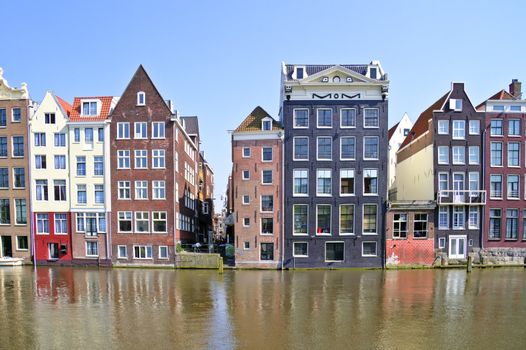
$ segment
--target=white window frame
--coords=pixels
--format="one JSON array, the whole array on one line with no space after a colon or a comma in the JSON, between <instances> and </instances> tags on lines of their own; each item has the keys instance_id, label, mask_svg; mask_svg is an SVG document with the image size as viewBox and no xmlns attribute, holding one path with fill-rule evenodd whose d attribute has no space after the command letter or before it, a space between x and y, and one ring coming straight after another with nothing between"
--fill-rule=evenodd
<instances>
[{"instance_id":1,"label":"white window frame","mask_svg":"<svg viewBox=\"0 0 526 350\"><path fill-rule=\"evenodd\" d=\"M450 226L450 218L449 207L447 206L441 206L439 207L438 218L438 229L441 230L448 230ZM443 211L446 215L446 226L441 225L440 217Z\"/></svg>"},{"instance_id":2,"label":"white window frame","mask_svg":"<svg viewBox=\"0 0 526 350\"><path fill-rule=\"evenodd\" d=\"M521 144L520 142L510 141L512 142L507 142L506 147L506 156L507 166L511 168L520 168L521 166ZM517 165L511 165L510 163L510 159L509 154L510 156L510 146L511 144L515 144L518 145L518 160ZM517 137L519 136L514 136Z\"/></svg>"},{"instance_id":3,"label":"white window frame","mask_svg":"<svg viewBox=\"0 0 526 350\"><path fill-rule=\"evenodd\" d=\"M165 139L166 137L166 127L165 122L152 122L151 134L151 138L154 139ZM161 129L162 131L162 135L158 136L155 136L155 132L156 128L159 134L161 134Z\"/></svg>"},{"instance_id":4,"label":"white window frame","mask_svg":"<svg viewBox=\"0 0 526 350\"><path fill-rule=\"evenodd\" d=\"M152 200L165 200L166 198L166 184L165 180L152 180ZM160 197L159 194L161 190L164 195L165 196Z\"/></svg>"},{"instance_id":5,"label":"white window frame","mask_svg":"<svg viewBox=\"0 0 526 350\"><path fill-rule=\"evenodd\" d=\"M241 151L242 151L242 158L250 158L251 156L251 148L249 147L243 147ZM248 156L245 156L245 150L248 149Z\"/></svg>"},{"instance_id":6,"label":"white window frame","mask_svg":"<svg viewBox=\"0 0 526 350\"><path fill-rule=\"evenodd\" d=\"M339 205L338 218L339 235L342 236L354 236L355 234L355 212L356 214L355 204L351 203L343 203ZM342 212L342 206L351 206L352 208L352 214L353 218L352 227L352 232L342 232L341 216Z\"/></svg>"},{"instance_id":7,"label":"white window frame","mask_svg":"<svg viewBox=\"0 0 526 350\"><path fill-rule=\"evenodd\" d=\"M363 160L379 160L380 154L380 148L379 137L377 136L364 136L363 139ZM374 137L377 141L377 157L375 158L369 158L365 156L365 150L366 140L369 139L373 139Z\"/></svg>"},{"instance_id":8,"label":"white window frame","mask_svg":"<svg viewBox=\"0 0 526 350\"><path fill-rule=\"evenodd\" d=\"M146 95L144 91L140 91L138 92L137 93L137 106L145 106L146 104ZM141 100L142 97L142 102Z\"/></svg>"},{"instance_id":9,"label":"white window frame","mask_svg":"<svg viewBox=\"0 0 526 350\"><path fill-rule=\"evenodd\" d=\"M437 134L442 135L448 135L449 133L449 120L438 120L437 125ZM441 128L445 125L446 127L444 132Z\"/></svg>"},{"instance_id":10,"label":"white window frame","mask_svg":"<svg viewBox=\"0 0 526 350\"><path fill-rule=\"evenodd\" d=\"M120 233L132 233L134 228L134 216L132 211L118 211L117 213L117 217L118 221L117 231ZM129 221L131 222L131 226L129 231L122 231L120 228L120 222L122 221ZM121 216L120 218L121 213L123 213L125 217L124 216L124 220L121 220ZM130 217L129 220L126 217L128 213Z\"/></svg>"},{"instance_id":11,"label":"white window frame","mask_svg":"<svg viewBox=\"0 0 526 350\"><path fill-rule=\"evenodd\" d=\"M375 241L362 241L362 245L361 254L362 257L378 257L378 243ZM376 247L375 252L376 250L376 254L375 255L369 254L364 254L364 244L366 243L374 243Z\"/></svg>"},{"instance_id":12,"label":"white window frame","mask_svg":"<svg viewBox=\"0 0 526 350\"><path fill-rule=\"evenodd\" d=\"M265 146L261 148L261 161L265 163L272 162L273 160L273 149L274 148ZM265 160L264 157L265 149L270 149L271 159L269 160Z\"/></svg>"},{"instance_id":13,"label":"white window frame","mask_svg":"<svg viewBox=\"0 0 526 350\"><path fill-rule=\"evenodd\" d=\"M469 135L479 135L480 133L480 120L474 119L469 121ZM476 126L476 133L474 130L473 126Z\"/></svg>"},{"instance_id":14,"label":"white window frame","mask_svg":"<svg viewBox=\"0 0 526 350\"><path fill-rule=\"evenodd\" d=\"M293 191L293 197L308 197L309 193L309 169L307 168L297 168L293 169L293 179L292 183ZM295 181L298 177L296 177L296 173L300 173L302 176L304 171L305 172L307 176L306 175L307 183L307 193L299 193L295 191ZM303 179L303 177L299 177L301 178Z\"/></svg>"},{"instance_id":15,"label":"white window frame","mask_svg":"<svg viewBox=\"0 0 526 350\"><path fill-rule=\"evenodd\" d=\"M249 205L250 203L250 196L248 195L243 195L242 198L242 204L245 205ZM248 201L245 201L245 199L248 199Z\"/></svg>"},{"instance_id":16,"label":"white window frame","mask_svg":"<svg viewBox=\"0 0 526 350\"><path fill-rule=\"evenodd\" d=\"M446 177L446 191L449 190L450 186L449 185L449 173L447 172L439 172L438 175L438 187L439 191L442 191L441 186L441 182L443 182L440 177L441 175L445 175Z\"/></svg>"},{"instance_id":17,"label":"white window frame","mask_svg":"<svg viewBox=\"0 0 526 350\"><path fill-rule=\"evenodd\" d=\"M318 129L331 129L333 126L333 122L334 112L332 108L322 107L316 109L316 121L317 121L316 125ZM331 121L330 126L320 126L319 119L319 111L330 110L331 112Z\"/></svg>"},{"instance_id":18,"label":"white window frame","mask_svg":"<svg viewBox=\"0 0 526 350\"><path fill-rule=\"evenodd\" d=\"M316 139L316 157L318 161L332 161L333 157L333 143L332 136L318 136ZM330 150L331 150L330 154L330 158L320 158L319 155L319 140L321 139L329 139L330 141Z\"/></svg>"},{"instance_id":19,"label":"white window frame","mask_svg":"<svg viewBox=\"0 0 526 350\"><path fill-rule=\"evenodd\" d=\"M480 225L480 214L479 210L477 206L470 206L468 210L468 229L479 229ZM476 213L476 222L473 226L472 223L472 214L475 213Z\"/></svg>"},{"instance_id":20,"label":"white window frame","mask_svg":"<svg viewBox=\"0 0 526 350\"><path fill-rule=\"evenodd\" d=\"M130 123L128 122L118 122L117 125L117 140L131 139L130 138ZM126 136L127 133L127 138Z\"/></svg>"},{"instance_id":21,"label":"white window frame","mask_svg":"<svg viewBox=\"0 0 526 350\"><path fill-rule=\"evenodd\" d=\"M165 169L166 167L166 151L163 149L152 149L152 169ZM159 164L156 165L156 159ZM160 165L161 163L162 161L162 166Z\"/></svg>"},{"instance_id":22,"label":"white window frame","mask_svg":"<svg viewBox=\"0 0 526 350\"><path fill-rule=\"evenodd\" d=\"M134 183L134 195L135 193L134 199L137 200L148 200L149 196L148 195L148 181L144 180L135 180ZM145 190L146 195L143 199L142 196L137 195L143 190ZM145 184L147 186L142 186Z\"/></svg>"},{"instance_id":23,"label":"white window frame","mask_svg":"<svg viewBox=\"0 0 526 350\"><path fill-rule=\"evenodd\" d=\"M293 160L296 161L309 161L310 153L309 137L307 136L295 136L297 137L293 137ZM297 139L306 139L307 141L307 151L306 158L304 159L300 159L296 158L295 150L296 142Z\"/></svg>"},{"instance_id":24,"label":"white window frame","mask_svg":"<svg viewBox=\"0 0 526 350\"><path fill-rule=\"evenodd\" d=\"M479 165L480 163L480 147L478 146L469 146L468 149L468 164L471 165ZM472 150L475 150L477 156L476 161L472 161Z\"/></svg>"},{"instance_id":25,"label":"white window frame","mask_svg":"<svg viewBox=\"0 0 526 350\"><path fill-rule=\"evenodd\" d=\"M363 188L362 186L364 196L378 196L379 192L379 180L378 169L372 169L366 168L368 169L363 169L362 174L363 174L362 179L363 177L363 184L362 182ZM365 173L367 171L376 171L376 179L377 183L376 190L378 192L374 193L372 192L370 193L365 193L365 182L366 178Z\"/></svg>"},{"instance_id":26,"label":"white window frame","mask_svg":"<svg viewBox=\"0 0 526 350\"><path fill-rule=\"evenodd\" d=\"M321 169L316 169L316 196L321 197L331 197L332 195L332 189L333 185L332 178L332 169L330 168L319 168ZM320 178L320 172L326 172L328 171L330 176L328 177L330 180L330 193L320 193L318 190L318 181Z\"/></svg>"},{"instance_id":27,"label":"white window frame","mask_svg":"<svg viewBox=\"0 0 526 350\"><path fill-rule=\"evenodd\" d=\"M134 139L147 139L148 137L148 123L146 122L134 122Z\"/></svg>"},{"instance_id":28,"label":"white window frame","mask_svg":"<svg viewBox=\"0 0 526 350\"><path fill-rule=\"evenodd\" d=\"M355 169L349 168L340 168L339 187L339 193L341 197L348 197L355 196L356 194L356 176ZM352 193L342 193L342 182L341 184L342 178L342 173L343 171L347 171L352 172L352 178L354 179Z\"/></svg>"},{"instance_id":29,"label":"white window frame","mask_svg":"<svg viewBox=\"0 0 526 350\"><path fill-rule=\"evenodd\" d=\"M293 242L292 250L292 254L294 258L308 258L309 254L308 255L309 249L309 243L304 241L299 241L297 242ZM307 255L296 255L295 252L295 245L298 244L306 244L307 246Z\"/></svg>"},{"instance_id":30,"label":"white window frame","mask_svg":"<svg viewBox=\"0 0 526 350\"><path fill-rule=\"evenodd\" d=\"M378 129L380 125L380 113L379 108L363 108L363 128L366 129ZM370 110L376 110L377 112L377 117L378 125L374 126L366 126L366 112Z\"/></svg>"},{"instance_id":31,"label":"white window frame","mask_svg":"<svg viewBox=\"0 0 526 350\"><path fill-rule=\"evenodd\" d=\"M293 128L296 129L308 129L310 122L309 124L310 113L308 108L294 108L293 111ZM305 126L297 126L296 123L296 111L300 111L301 110L307 111L307 125Z\"/></svg>"},{"instance_id":32,"label":"white window frame","mask_svg":"<svg viewBox=\"0 0 526 350\"><path fill-rule=\"evenodd\" d=\"M134 214L134 223L133 227L135 233L139 233L141 234L148 233L152 232L151 221L151 216L149 211L135 211ZM144 222L148 221L148 226L146 231L139 231L137 228L138 223L144 221ZM145 215L146 213L146 217L145 219Z\"/></svg>"},{"instance_id":33,"label":"white window frame","mask_svg":"<svg viewBox=\"0 0 526 350\"><path fill-rule=\"evenodd\" d=\"M332 212L333 206L329 204L318 203L317 205L316 203L316 213L315 222L316 232L316 236L331 236L332 234L333 229L332 222ZM317 232L318 224L318 213L319 207L320 205L329 207L330 211L329 216L329 222L330 224L328 233L319 233Z\"/></svg>"},{"instance_id":34,"label":"white window frame","mask_svg":"<svg viewBox=\"0 0 526 350\"><path fill-rule=\"evenodd\" d=\"M133 259L136 260L152 260L153 258L153 249L151 245L133 245ZM135 254L135 248L138 247L140 248L144 247L145 251L145 257L136 257ZM149 252L150 254L147 253Z\"/></svg>"},{"instance_id":35,"label":"white window frame","mask_svg":"<svg viewBox=\"0 0 526 350\"><path fill-rule=\"evenodd\" d=\"M131 200L131 182L129 181L118 181L118 200ZM128 195L128 197L121 197L121 190L127 191ZM126 185L127 183L127 187Z\"/></svg>"},{"instance_id":36,"label":"white window frame","mask_svg":"<svg viewBox=\"0 0 526 350\"><path fill-rule=\"evenodd\" d=\"M445 249L446 245L446 238L444 237L439 237L438 240L438 248L441 249Z\"/></svg>"},{"instance_id":37,"label":"white window frame","mask_svg":"<svg viewBox=\"0 0 526 350\"><path fill-rule=\"evenodd\" d=\"M446 165L449 164L449 147L447 146L438 146L437 149L437 163ZM446 161L442 161L441 158L441 150L445 150L446 151L447 159Z\"/></svg>"},{"instance_id":38,"label":"white window frame","mask_svg":"<svg viewBox=\"0 0 526 350\"><path fill-rule=\"evenodd\" d=\"M292 230L292 235L295 236L308 236L309 234L309 205L307 204L293 204L292 207L292 221L293 225ZM294 208L297 206L301 206L306 207L307 211L305 212L307 213L306 218L306 232L304 233L296 233L294 228L295 216L294 218L295 213Z\"/></svg>"},{"instance_id":39,"label":"white window frame","mask_svg":"<svg viewBox=\"0 0 526 350\"><path fill-rule=\"evenodd\" d=\"M274 199L274 195L270 194L264 194L260 195L260 213L273 213L274 211L274 203L275 205ZM264 211L262 206L262 202L263 196L268 196L272 197L272 210L270 211Z\"/></svg>"},{"instance_id":40,"label":"white window frame","mask_svg":"<svg viewBox=\"0 0 526 350\"><path fill-rule=\"evenodd\" d=\"M250 217L244 217L242 222L242 226L245 227L250 227ZM247 222L248 219L248 224Z\"/></svg>"},{"instance_id":41,"label":"white window frame","mask_svg":"<svg viewBox=\"0 0 526 350\"><path fill-rule=\"evenodd\" d=\"M158 247L158 259L161 260L168 260L169 258L169 251L168 246L164 245ZM165 250L166 252L166 256L163 256L162 251Z\"/></svg>"},{"instance_id":42,"label":"white window frame","mask_svg":"<svg viewBox=\"0 0 526 350\"><path fill-rule=\"evenodd\" d=\"M464 120L453 119L452 122L452 139L455 140L465 140L466 136L466 121ZM459 134L462 133L462 135L456 136L457 131Z\"/></svg>"},{"instance_id":43,"label":"white window frame","mask_svg":"<svg viewBox=\"0 0 526 350\"><path fill-rule=\"evenodd\" d=\"M154 233L167 233L168 231L168 216L166 211L152 211L151 214L151 232ZM163 222L164 220L165 224L165 230L163 231L156 231L155 229L155 225L154 225L156 221ZM164 213L164 219L163 221L162 217ZM158 218L155 218L156 215L158 215Z\"/></svg>"},{"instance_id":44,"label":"white window frame","mask_svg":"<svg viewBox=\"0 0 526 350\"><path fill-rule=\"evenodd\" d=\"M250 171L246 169L243 169L242 172L242 180L250 180ZM244 176L247 175L249 176Z\"/></svg>"},{"instance_id":45,"label":"white window frame","mask_svg":"<svg viewBox=\"0 0 526 350\"><path fill-rule=\"evenodd\" d=\"M465 228L466 223L465 216L465 210L464 206L453 206L452 221L452 229L455 230L464 230ZM455 225L455 215L459 215L461 213L462 215L461 226ZM454 210L457 208L461 208L463 210L461 211L462 212Z\"/></svg>"},{"instance_id":46,"label":"white window frame","mask_svg":"<svg viewBox=\"0 0 526 350\"><path fill-rule=\"evenodd\" d=\"M336 262L341 263L345 261L345 242L343 241L326 241L324 247L324 262ZM343 255L342 260L327 260L327 244L330 243L334 243L343 244Z\"/></svg>"},{"instance_id":47,"label":"white window frame","mask_svg":"<svg viewBox=\"0 0 526 350\"><path fill-rule=\"evenodd\" d=\"M378 228L379 221L379 217L378 204L372 203L363 203L362 208L362 229L363 227L364 220L365 214L365 206L375 206L376 208L376 217L375 222L376 232L367 233L364 231L363 230L362 235L366 236L367 235L373 236L374 235L378 235L379 226Z\"/></svg>"},{"instance_id":48,"label":"white window frame","mask_svg":"<svg viewBox=\"0 0 526 350\"><path fill-rule=\"evenodd\" d=\"M356 128L357 120L358 113L356 108L341 108L340 111L340 128L345 129L351 129ZM354 115L355 113L354 120L354 125L352 126L344 126L342 122L343 120L343 112L349 110L354 110Z\"/></svg>"},{"instance_id":49,"label":"white window frame","mask_svg":"<svg viewBox=\"0 0 526 350\"><path fill-rule=\"evenodd\" d=\"M355 160L356 158L356 150L357 146L356 141L356 137L354 136L342 136L340 139L340 160L344 161L349 160ZM343 145L342 143L344 138L347 139L353 139L354 141L354 157L348 158L344 158L343 155Z\"/></svg>"},{"instance_id":50,"label":"white window frame","mask_svg":"<svg viewBox=\"0 0 526 350\"><path fill-rule=\"evenodd\" d=\"M131 155L130 150L117 150L117 169L130 169L131 167ZM121 166L121 159L122 161L124 166ZM126 168L126 162L128 166Z\"/></svg>"},{"instance_id":51,"label":"white window frame","mask_svg":"<svg viewBox=\"0 0 526 350\"><path fill-rule=\"evenodd\" d=\"M466 164L465 159L465 147L463 146L452 146L452 164L455 165L464 165ZM456 157L458 154L458 156L462 155L461 159L459 158L458 160ZM456 151L461 151L460 153L456 154Z\"/></svg>"},{"instance_id":52,"label":"white window frame","mask_svg":"<svg viewBox=\"0 0 526 350\"><path fill-rule=\"evenodd\" d=\"M134 169L148 169L148 151L145 149L138 149L134 150ZM142 162L144 166L141 165Z\"/></svg>"},{"instance_id":53,"label":"white window frame","mask_svg":"<svg viewBox=\"0 0 526 350\"><path fill-rule=\"evenodd\" d=\"M273 171L270 169L263 169L261 172L261 184L264 185L272 185L273 183ZM271 182L264 182L264 173L266 172L270 172L271 174Z\"/></svg>"}]
</instances>

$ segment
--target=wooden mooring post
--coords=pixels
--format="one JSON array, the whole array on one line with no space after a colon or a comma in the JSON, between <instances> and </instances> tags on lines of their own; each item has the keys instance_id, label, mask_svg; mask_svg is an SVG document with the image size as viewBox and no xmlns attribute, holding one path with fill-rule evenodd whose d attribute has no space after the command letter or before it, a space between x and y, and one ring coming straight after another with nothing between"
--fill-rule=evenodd
<instances>
[{"instance_id":1,"label":"wooden mooring post","mask_svg":"<svg viewBox=\"0 0 526 350\"><path fill-rule=\"evenodd\" d=\"M468 256L467 259L467 271L469 274L472 270L472 256Z\"/></svg>"},{"instance_id":2,"label":"wooden mooring post","mask_svg":"<svg viewBox=\"0 0 526 350\"><path fill-rule=\"evenodd\" d=\"M219 274L223 274L224 267L223 265L223 261L222 257L219 257L218 262L218 272Z\"/></svg>"}]
</instances>

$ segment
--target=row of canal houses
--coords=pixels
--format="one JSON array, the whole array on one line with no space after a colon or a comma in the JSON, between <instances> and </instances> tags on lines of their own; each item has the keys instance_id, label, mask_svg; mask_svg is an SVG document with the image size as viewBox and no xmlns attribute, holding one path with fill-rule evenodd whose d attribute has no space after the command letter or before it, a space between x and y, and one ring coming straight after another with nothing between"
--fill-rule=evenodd
<instances>
[{"instance_id":1,"label":"row of canal houses","mask_svg":"<svg viewBox=\"0 0 526 350\"><path fill-rule=\"evenodd\" d=\"M477 106L472 104L462 83L452 83L450 89L421 113L414 125L406 113L396 125L388 129L388 105L389 79L378 60L368 64L316 65L282 64L279 113L276 119L260 107L255 108L231 133L233 169L228 181L226 209L230 215L226 219L234 238L236 266L271 268L367 267L451 264L466 262L468 255L481 264L523 263L526 255L526 100L522 99L520 82L514 78L507 91L501 90Z\"/></svg>"},{"instance_id":2,"label":"row of canal houses","mask_svg":"<svg viewBox=\"0 0 526 350\"><path fill-rule=\"evenodd\" d=\"M48 90L40 103L31 100L26 83L19 88L10 87L0 72L0 257L23 258L26 263L48 264L113 265L174 265L177 244L207 243L211 238L213 209L213 172L200 147L198 117L180 117L170 101L163 98L141 64L120 97L110 96L75 97L72 105Z\"/></svg>"}]
</instances>

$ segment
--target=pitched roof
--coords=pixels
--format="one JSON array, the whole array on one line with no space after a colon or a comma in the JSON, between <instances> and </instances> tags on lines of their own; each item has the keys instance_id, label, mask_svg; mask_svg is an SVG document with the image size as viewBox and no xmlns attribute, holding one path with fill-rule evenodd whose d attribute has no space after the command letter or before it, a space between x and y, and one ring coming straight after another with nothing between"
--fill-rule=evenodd
<instances>
[{"instance_id":1,"label":"pitched roof","mask_svg":"<svg viewBox=\"0 0 526 350\"><path fill-rule=\"evenodd\" d=\"M290 64L286 64L286 74L287 80L292 80L292 75L294 71L294 66L304 66L307 75L309 76L330 68L338 65L336 64L320 65L314 64L306 65ZM358 73L365 76L367 74L367 70L368 64L357 64L353 65L347 64L340 64L339 66L343 67Z\"/></svg>"},{"instance_id":2,"label":"pitched roof","mask_svg":"<svg viewBox=\"0 0 526 350\"><path fill-rule=\"evenodd\" d=\"M67 102L61 98L59 96L55 95L56 98L61 107L67 115L68 116L70 116L72 111L72 106Z\"/></svg>"},{"instance_id":3,"label":"pitched roof","mask_svg":"<svg viewBox=\"0 0 526 350\"><path fill-rule=\"evenodd\" d=\"M395 133L396 129L400 123L399 121L398 123L397 123L392 127L388 130L388 140L390 140L394 133Z\"/></svg>"},{"instance_id":4,"label":"pitched roof","mask_svg":"<svg viewBox=\"0 0 526 350\"><path fill-rule=\"evenodd\" d=\"M97 97L75 97L74 100L71 114L70 115L70 121L73 122L98 121L107 119L110 113L112 101L114 97L110 96L99 96ZM82 100L97 100L101 101L101 107L99 115L81 116L81 110L82 106L81 105Z\"/></svg>"},{"instance_id":5,"label":"pitched roof","mask_svg":"<svg viewBox=\"0 0 526 350\"><path fill-rule=\"evenodd\" d=\"M281 130L283 129L280 123L273 118L261 107L257 106L243 121L233 132L243 132L262 131L261 125L262 119L267 118L272 119L272 130Z\"/></svg>"},{"instance_id":6,"label":"pitched roof","mask_svg":"<svg viewBox=\"0 0 526 350\"><path fill-rule=\"evenodd\" d=\"M411 130L399 148L401 149L411 142L413 140L417 138L423 134L428 130L429 126L428 122L433 116L433 111L441 109L450 93L449 91L429 107L425 111L421 113L419 117L416 121Z\"/></svg>"},{"instance_id":7,"label":"pitched roof","mask_svg":"<svg viewBox=\"0 0 526 350\"><path fill-rule=\"evenodd\" d=\"M478 105L476 108L477 111L482 110L488 100L516 100L516 98L510 94L510 93L503 89L498 92L487 99Z\"/></svg>"},{"instance_id":8,"label":"pitched roof","mask_svg":"<svg viewBox=\"0 0 526 350\"><path fill-rule=\"evenodd\" d=\"M199 137L199 130L198 117L196 116L182 116L181 118L184 122L185 131L186 131L188 135L198 135Z\"/></svg>"}]
</instances>

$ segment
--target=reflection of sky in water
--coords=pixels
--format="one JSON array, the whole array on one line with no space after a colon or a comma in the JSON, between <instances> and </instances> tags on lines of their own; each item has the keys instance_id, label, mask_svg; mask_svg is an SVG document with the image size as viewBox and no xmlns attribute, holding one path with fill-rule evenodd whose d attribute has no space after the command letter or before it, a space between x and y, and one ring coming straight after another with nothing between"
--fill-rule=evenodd
<instances>
[{"instance_id":1,"label":"reflection of sky in water","mask_svg":"<svg viewBox=\"0 0 526 350\"><path fill-rule=\"evenodd\" d=\"M526 323L526 273L521 269L474 270L468 277L463 270L380 271L376 270L308 271L227 271L221 276L215 271L175 271L171 270L39 268L24 268L0 268L0 348L148 349L159 348L210 349L278 349L288 348L365 349L521 348L526 340L522 325Z\"/></svg>"}]
</instances>

